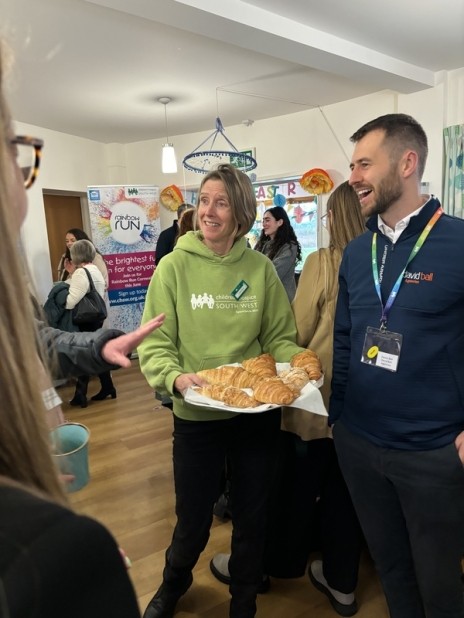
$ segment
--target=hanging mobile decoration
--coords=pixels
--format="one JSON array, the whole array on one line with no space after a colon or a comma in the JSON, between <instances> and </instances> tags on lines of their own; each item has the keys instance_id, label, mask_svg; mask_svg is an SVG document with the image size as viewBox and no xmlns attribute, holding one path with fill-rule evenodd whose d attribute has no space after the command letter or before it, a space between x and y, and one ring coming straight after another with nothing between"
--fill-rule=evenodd
<instances>
[{"instance_id":1,"label":"hanging mobile decoration","mask_svg":"<svg viewBox=\"0 0 464 618\"><path fill-rule=\"evenodd\" d=\"M242 172L249 172L257 167L257 160L249 154L240 152L228 138L225 134L225 130L219 117L216 117L216 128L202 143L183 159L183 166L187 169L196 173L208 173L214 164L223 163L229 163L233 162ZM223 138L226 143L226 148L222 149L215 146L217 138ZM209 140L211 140L208 149L201 149Z\"/></svg>"}]
</instances>

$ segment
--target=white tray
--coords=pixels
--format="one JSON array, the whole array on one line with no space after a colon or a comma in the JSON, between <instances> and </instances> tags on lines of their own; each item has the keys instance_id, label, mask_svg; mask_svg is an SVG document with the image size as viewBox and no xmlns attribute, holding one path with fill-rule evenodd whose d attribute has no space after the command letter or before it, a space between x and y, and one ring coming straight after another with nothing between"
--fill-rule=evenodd
<instances>
[{"instance_id":1,"label":"white tray","mask_svg":"<svg viewBox=\"0 0 464 618\"><path fill-rule=\"evenodd\" d=\"M188 388L185 395L185 401L190 404L203 407L211 407L228 412L251 413L260 413L273 409L283 406L271 404L264 404L251 408L240 408L229 406L224 403L199 394L199 392L193 388ZM323 416L328 416L320 393L319 388L323 383L323 377L316 382L309 382L302 390L300 396L291 403L284 407L292 407L302 409ZM276 363L277 371L278 374L285 370L290 368L290 363ZM248 394L252 395L252 389L241 389ZM240 365L236 362L235 366Z\"/></svg>"}]
</instances>

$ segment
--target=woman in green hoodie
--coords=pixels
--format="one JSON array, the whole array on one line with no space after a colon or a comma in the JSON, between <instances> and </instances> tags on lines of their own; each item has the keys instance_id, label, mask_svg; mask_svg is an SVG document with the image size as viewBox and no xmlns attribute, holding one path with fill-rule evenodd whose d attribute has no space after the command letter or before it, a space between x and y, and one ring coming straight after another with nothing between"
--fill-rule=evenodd
<instances>
[{"instance_id":1,"label":"woman in green hoodie","mask_svg":"<svg viewBox=\"0 0 464 618\"><path fill-rule=\"evenodd\" d=\"M161 312L167 316L163 326L146 339L139 348L141 368L150 385L157 391L173 397L174 429L173 451L177 522L171 544L167 551L162 584L145 611L144 618L166 618L173 616L177 602L192 584L192 570L207 543L213 515L213 506L221 491L221 475L226 455L232 467L234 478L231 498L234 505L232 545L230 564L231 618L253 618L256 612L256 593L261 580L267 501L272 478L280 424L280 409L260 414L237 413L189 404L183 397L189 387L204 384L196 371L242 361L265 352L272 354L278 362L287 362L302 349L296 345L296 328L287 295L270 260L260 253L248 248L245 237L256 217L256 201L253 188L248 177L230 165L221 165L206 175L200 187L197 211L197 230L180 237L173 252L163 259L151 280L146 299L143 321Z\"/></svg>"}]
</instances>

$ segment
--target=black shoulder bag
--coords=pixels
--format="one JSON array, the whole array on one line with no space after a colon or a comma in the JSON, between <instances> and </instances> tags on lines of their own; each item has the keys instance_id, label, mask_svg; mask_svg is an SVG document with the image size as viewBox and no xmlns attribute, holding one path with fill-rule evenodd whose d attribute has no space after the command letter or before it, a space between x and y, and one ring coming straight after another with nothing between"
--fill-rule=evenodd
<instances>
[{"instance_id":1,"label":"black shoulder bag","mask_svg":"<svg viewBox=\"0 0 464 618\"><path fill-rule=\"evenodd\" d=\"M79 325L83 324L103 322L107 316L107 312L106 305L104 300L97 291L93 282L92 278L86 268L84 267L86 273L89 281L89 290L81 300L77 304L72 311L72 320L74 324Z\"/></svg>"}]
</instances>

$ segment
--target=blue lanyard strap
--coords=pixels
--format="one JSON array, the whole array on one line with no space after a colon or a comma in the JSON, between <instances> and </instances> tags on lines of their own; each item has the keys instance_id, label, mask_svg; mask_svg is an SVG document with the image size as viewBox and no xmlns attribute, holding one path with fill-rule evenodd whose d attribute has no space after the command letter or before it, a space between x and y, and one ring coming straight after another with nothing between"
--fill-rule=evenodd
<instances>
[{"instance_id":1,"label":"blue lanyard strap","mask_svg":"<svg viewBox=\"0 0 464 618\"><path fill-rule=\"evenodd\" d=\"M441 206L435 212L424 228L421 234L417 240L408 258L407 262L395 283L392 289L385 305L383 305L381 291L377 258L377 233L373 233L372 244L372 265L373 277L376 291L382 307L381 321L381 329L385 330L389 313L398 293L400 287L407 267L422 247L431 230L444 212Z\"/></svg>"}]
</instances>

